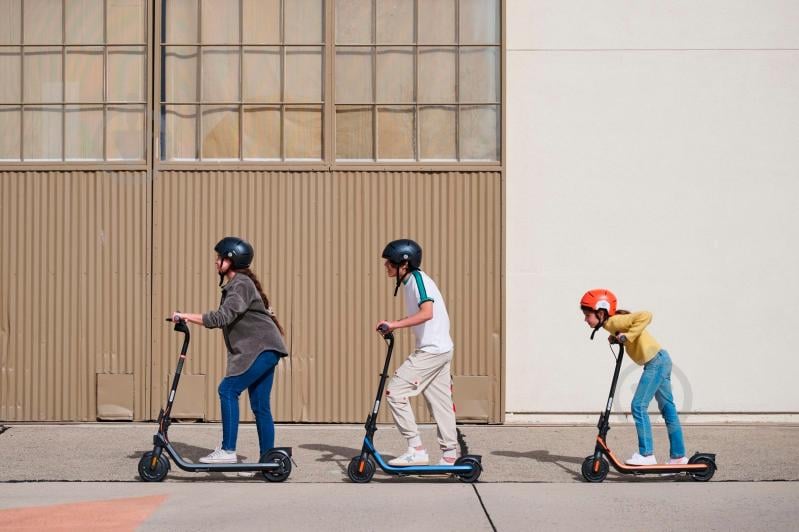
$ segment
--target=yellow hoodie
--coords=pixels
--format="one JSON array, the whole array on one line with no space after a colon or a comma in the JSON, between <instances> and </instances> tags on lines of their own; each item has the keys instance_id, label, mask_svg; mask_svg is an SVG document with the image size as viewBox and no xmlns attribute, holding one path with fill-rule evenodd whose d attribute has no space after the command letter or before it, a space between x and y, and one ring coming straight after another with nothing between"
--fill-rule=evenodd
<instances>
[{"instance_id":1,"label":"yellow hoodie","mask_svg":"<svg viewBox=\"0 0 799 532\"><path fill-rule=\"evenodd\" d=\"M624 334L626 338L625 348L629 357L639 365L643 365L650 361L662 349L657 341L644 329L652 321L652 313L645 311L626 314L618 314L611 317L604 323L603 328L614 335Z\"/></svg>"}]
</instances>

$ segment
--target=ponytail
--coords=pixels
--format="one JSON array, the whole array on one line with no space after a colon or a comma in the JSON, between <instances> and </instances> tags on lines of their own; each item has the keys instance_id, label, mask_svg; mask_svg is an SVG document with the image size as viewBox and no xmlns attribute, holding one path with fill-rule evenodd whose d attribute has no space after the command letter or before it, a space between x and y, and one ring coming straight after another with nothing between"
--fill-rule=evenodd
<instances>
[{"instance_id":1,"label":"ponytail","mask_svg":"<svg viewBox=\"0 0 799 532\"><path fill-rule=\"evenodd\" d=\"M266 309L266 312L278 329L281 335L285 337L285 332L282 326L278 320L275 313L271 307L268 299L257 277L248 267L244 269L238 270L236 272L245 275L252 280L261 298Z\"/></svg>"}]
</instances>

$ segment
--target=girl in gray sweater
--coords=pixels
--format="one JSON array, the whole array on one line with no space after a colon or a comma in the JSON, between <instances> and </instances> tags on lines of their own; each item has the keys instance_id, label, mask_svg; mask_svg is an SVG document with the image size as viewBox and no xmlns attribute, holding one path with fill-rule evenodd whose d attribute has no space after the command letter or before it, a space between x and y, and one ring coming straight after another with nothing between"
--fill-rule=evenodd
<instances>
[{"instance_id":1,"label":"girl in gray sweater","mask_svg":"<svg viewBox=\"0 0 799 532\"><path fill-rule=\"evenodd\" d=\"M210 328L221 328L227 349L227 371L218 388L221 406L223 436L221 445L208 455L199 459L204 463L237 463L236 447L239 417L239 396L244 390L248 390L251 407L255 417L261 455L274 447L274 425L270 404L270 395L276 367L280 359L288 354L283 339L284 333L255 274L249 269L254 253L252 246L247 242L237 237L225 237L214 248L217 254L216 267L222 288L221 302L218 309L199 314L173 312L173 320L181 319Z\"/></svg>"}]
</instances>

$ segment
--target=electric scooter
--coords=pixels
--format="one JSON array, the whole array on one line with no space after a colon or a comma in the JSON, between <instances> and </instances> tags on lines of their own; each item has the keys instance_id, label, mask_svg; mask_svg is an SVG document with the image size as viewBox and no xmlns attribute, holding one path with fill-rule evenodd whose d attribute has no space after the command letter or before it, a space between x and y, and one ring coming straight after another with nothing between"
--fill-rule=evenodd
<instances>
[{"instance_id":1,"label":"electric scooter","mask_svg":"<svg viewBox=\"0 0 799 532\"><path fill-rule=\"evenodd\" d=\"M616 360L615 369L608 399L604 412L600 414L598 425L599 432L597 436L594 454L585 458L582 464L581 472L584 479L589 482L595 483L602 482L606 477L609 471L609 461L619 473L638 475L652 474L667 475L687 472L694 481L707 481L712 478L717 468L715 461L715 454L705 453L695 453L689 460L688 464L678 465L661 464L640 466L628 465L619 460L609 447L606 441L607 434L610 429L609 420L616 388L624 353L624 346L620 344L620 348Z\"/></svg>"},{"instance_id":2,"label":"electric scooter","mask_svg":"<svg viewBox=\"0 0 799 532\"><path fill-rule=\"evenodd\" d=\"M354 483L368 483L374 476L377 464L387 474L400 476L417 475L441 475L452 474L462 481L468 483L476 482L482 472L481 455L468 455L468 448L465 441L458 430L458 438L462 456L451 465L440 465L406 466L398 467L389 465L375 448L374 443L374 435L377 430L377 417L388 374L390 362L394 345L394 335L382 324L378 330L382 335L387 344L387 353L373 408L367 419L365 426L366 431L360 455L353 457L350 462L347 471L348 476Z\"/></svg>"},{"instance_id":3,"label":"electric scooter","mask_svg":"<svg viewBox=\"0 0 799 532\"><path fill-rule=\"evenodd\" d=\"M190 339L190 332L185 320L175 321L174 330L185 335L171 388L165 408L161 409L158 419L158 431L153 438L154 449L143 454L138 464L139 479L146 482L162 481L170 470L171 466L166 454L183 470L191 472L231 472L254 471L260 472L264 479L271 482L282 482L289 477L292 467L292 449L288 447L276 447L262 454L258 463L210 464L188 462L184 460L170 442L168 436L168 429L172 421L170 415L186 356ZM168 317L166 321L173 322Z\"/></svg>"}]
</instances>

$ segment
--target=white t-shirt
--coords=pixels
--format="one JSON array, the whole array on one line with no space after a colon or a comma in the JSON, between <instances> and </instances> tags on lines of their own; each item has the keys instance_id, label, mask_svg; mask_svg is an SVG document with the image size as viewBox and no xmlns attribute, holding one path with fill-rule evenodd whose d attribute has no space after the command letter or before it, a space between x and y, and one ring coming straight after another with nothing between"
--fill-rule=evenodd
<instances>
[{"instance_id":1,"label":"white t-shirt","mask_svg":"<svg viewBox=\"0 0 799 532\"><path fill-rule=\"evenodd\" d=\"M441 294L437 286L429 276L418 269L410 273L403 281L404 295L408 316L418 313L420 305L427 301L433 301L433 318L424 323L411 328L416 338L416 349L435 354L447 353L453 349L453 344L449 331L450 326L449 317Z\"/></svg>"}]
</instances>

